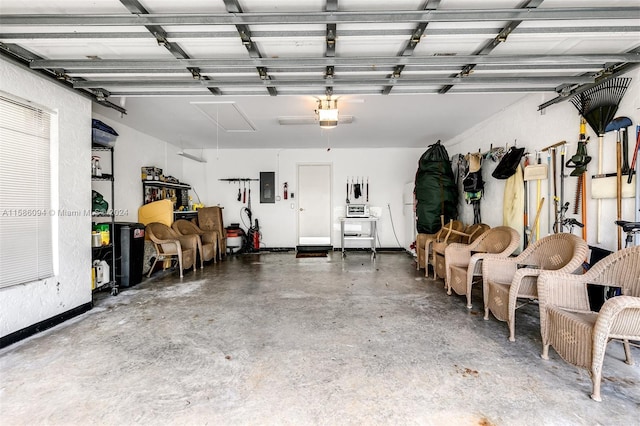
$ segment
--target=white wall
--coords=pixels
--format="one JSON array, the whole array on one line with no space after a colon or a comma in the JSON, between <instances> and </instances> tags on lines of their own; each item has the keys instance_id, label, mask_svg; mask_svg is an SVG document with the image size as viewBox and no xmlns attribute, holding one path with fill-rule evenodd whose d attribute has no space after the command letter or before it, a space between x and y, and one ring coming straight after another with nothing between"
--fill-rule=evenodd
<instances>
[{"instance_id":1,"label":"white wall","mask_svg":"<svg viewBox=\"0 0 640 426\"><path fill-rule=\"evenodd\" d=\"M69 212L74 211L80 212L91 210L90 158L91 102L74 93L5 61L0 59L0 90L30 101L35 104L57 112L59 134L57 143L53 147L53 157L60 159L53 167L57 174L57 185L59 193L59 208ZM57 237L59 259L55 276L49 279L0 289L0 335L4 336L83 305L91 302L91 251L90 244L91 218L87 215L74 216L55 216L59 229ZM2 250L8 249L3 245Z\"/></svg>"},{"instance_id":2,"label":"white wall","mask_svg":"<svg viewBox=\"0 0 640 426\"><path fill-rule=\"evenodd\" d=\"M237 201L238 184L218 181L227 178L259 178L259 172L276 172L276 186L281 197L283 183L288 182L289 193L296 193L297 169L298 164L332 163L332 197L334 225L332 245L340 247L339 217L344 215L344 208L346 201L346 177L357 176L369 176L369 203L380 216L378 232L381 247L402 247L406 246L402 202L402 191L406 182L413 181L420 156L425 149L349 149L269 150L204 150L204 157L209 161L203 164L185 159L184 180L193 186L205 205L219 205L224 207L224 224L239 223L246 231L246 215L240 213L246 205ZM294 247L297 243L297 197L278 201L274 204L259 204L259 182L251 182L253 218L258 218L262 234L262 245L268 247ZM394 235L391 220L392 215L398 241Z\"/></svg>"},{"instance_id":3,"label":"white wall","mask_svg":"<svg viewBox=\"0 0 640 426\"><path fill-rule=\"evenodd\" d=\"M538 111L538 106L554 97L553 95L532 94L480 124L444 143L450 155L489 150L490 146L499 146L512 145L516 140L518 146L526 147L530 153L563 140L569 142L567 150L567 159L576 152L579 129L579 116L575 107L568 101L551 106L542 113ZM588 145L588 155L593 157L587 172L587 240L589 244L612 250L617 250L616 199L607 199L602 201L601 233L602 239L600 244L596 243L597 202L591 199L591 175L597 174L598 154L598 137L587 124L587 132L591 139ZM481 203L482 220L492 226L502 225L502 199L505 181L494 179L491 174L497 164L489 160L483 164L483 175L485 182L485 196ZM616 116L628 116L634 124L629 128L630 164L635 143L635 125L640 122L640 71L634 71L624 76L632 78L632 82L620 104ZM615 132L604 135L603 173L616 172L616 137ZM548 234L548 222L549 200L547 196L547 186L552 180L542 181L542 196L546 198L541 219L541 237ZM574 198L577 178L568 176L565 180L565 200L571 203L569 213L573 211ZM634 198L623 199L623 220L634 220ZM461 211L461 219L466 222L472 222L473 214L471 207L463 204ZM535 205L535 182L530 187L530 206ZM531 223L536 212L533 206L530 210ZM581 221L580 215L568 215ZM581 231L575 227L574 233L581 235ZM542 158L545 164L547 159L546 154Z\"/></svg>"},{"instance_id":4,"label":"white wall","mask_svg":"<svg viewBox=\"0 0 640 426\"><path fill-rule=\"evenodd\" d=\"M182 181L183 158L177 155L179 149L175 146L143 133L94 112L91 116L114 128L119 134L115 144L114 156L115 204L109 202L118 214L115 221L122 222L137 222L137 212L143 201L141 177L141 166L153 166L162 168L165 176L174 176ZM107 197L110 191L108 182L94 182L95 189ZM104 173L111 173L109 167L108 154L104 154L104 161L100 160Z\"/></svg>"}]
</instances>

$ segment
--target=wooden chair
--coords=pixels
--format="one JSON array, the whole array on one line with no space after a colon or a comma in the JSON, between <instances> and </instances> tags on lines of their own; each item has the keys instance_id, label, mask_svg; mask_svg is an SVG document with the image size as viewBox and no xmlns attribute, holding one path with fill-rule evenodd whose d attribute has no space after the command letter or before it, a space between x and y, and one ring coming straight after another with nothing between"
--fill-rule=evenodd
<instances>
[{"instance_id":1,"label":"wooden chair","mask_svg":"<svg viewBox=\"0 0 640 426\"><path fill-rule=\"evenodd\" d=\"M541 332L543 347L542 358L548 360L549 345L553 347L564 360L577 367L589 370L592 381L592 400L601 401L600 390L604 357L608 342L612 339L623 339L626 363L633 364L628 340L640 340L640 245L618 251L602 259L583 275L576 275L560 272L542 272L538 279L538 286ZM603 304L599 312L591 312L589 302L587 284L620 288L623 295L610 298Z\"/></svg>"},{"instance_id":2,"label":"wooden chair","mask_svg":"<svg viewBox=\"0 0 640 426\"><path fill-rule=\"evenodd\" d=\"M515 341L515 310L523 305L517 306L518 299L534 300L538 298L537 287L537 278L543 270L555 270L560 272L573 273L582 269L582 262L586 259L588 248L587 243L575 235L567 233L560 233L547 236L535 242L516 257L504 258L485 258L482 265L483 285L483 295L485 312L484 319L488 320L490 311L498 320L507 322L509 329L509 341Z\"/></svg>"},{"instance_id":3,"label":"wooden chair","mask_svg":"<svg viewBox=\"0 0 640 426\"><path fill-rule=\"evenodd\" d=\"M520 237L517 231L507 226L492 228L483 233L474 241L469 244L454 243L446 247L444 256L446 273L445 280L447 287L447 294L451 295L452 288L457 295L467 295L467 308L472 309L471 298L472 285L482 276L482 267L483 259L490 257L499 258L505 258L509 256L519 247Z\"/></svg>"},{"instance_id":4,"label":"wooden chair","mask_svg":"<svg viewBox=\"0 0 640 426\"><path fill-rule=\"evenodd\" d=\"M179 235L196 235L198 239L198 252L201 262L201 268L204 268L204 261L209 261L213 259L214 263L216 262L216 257L218 249L218 237L216 231L205 231L201 229L193 222L183 219L179 219L172 224L172 229L176 231Z\"/></svg>"},{"instance_id":5,"label":"wooden chair","mask_svg":"<svg viewBox=\"0 0 640 426\"><path fill-rule=\"evenodd\" d=\"M156 256L147 276L151 275L157 262L177 258L181 279L183 276L183 270L193 267L195 272L195 259L198 239L196 235L189 235L181 236L168 226L162 223L157 222L153 222L146 225L146 233L154 245L156 252Z\"/></svg>"}]
</instances>

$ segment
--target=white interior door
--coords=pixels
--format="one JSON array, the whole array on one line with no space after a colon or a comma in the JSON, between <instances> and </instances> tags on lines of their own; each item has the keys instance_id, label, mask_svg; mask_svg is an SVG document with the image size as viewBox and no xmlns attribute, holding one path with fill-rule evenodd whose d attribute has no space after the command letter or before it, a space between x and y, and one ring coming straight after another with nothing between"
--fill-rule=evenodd
<instances>
[{"instance_id":1,"label":"white interior door","mask_svg":"<svg viewBox=\"0 0 640 426\"><path fill-rule=\"evenodd\" d=\"M331 190L331 179L332 169L330 164L314 164L310 165L298 165L298 245L331 245L331 231L332 227L331 216L332 209Z\"/></svg>"}]
</instances>

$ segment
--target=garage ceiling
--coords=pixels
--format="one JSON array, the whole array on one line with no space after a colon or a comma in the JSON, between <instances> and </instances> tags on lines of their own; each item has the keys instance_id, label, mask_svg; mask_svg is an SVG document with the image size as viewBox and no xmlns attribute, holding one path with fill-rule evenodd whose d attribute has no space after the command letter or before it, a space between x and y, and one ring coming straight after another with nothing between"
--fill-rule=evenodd
<instances>
[{"instance_id":1,"label":"garage ceiling","mask_svg":"<svg viewBox=\"0 0 640 426\"><path fill-rule=\"evenodd\" d=\"M529 94L540 93L541 108L549 107L599 82L628 71L640 64L640 9L638 1L504 0L307 0L55 0L0 0L0 53L6 59L43 74L97 101L97 112L183 148L424 147L437 139L451 138ZM323 131L314 120L318 99L336 98L342 119L337 128Z\"/></svg>"}]
</instances>

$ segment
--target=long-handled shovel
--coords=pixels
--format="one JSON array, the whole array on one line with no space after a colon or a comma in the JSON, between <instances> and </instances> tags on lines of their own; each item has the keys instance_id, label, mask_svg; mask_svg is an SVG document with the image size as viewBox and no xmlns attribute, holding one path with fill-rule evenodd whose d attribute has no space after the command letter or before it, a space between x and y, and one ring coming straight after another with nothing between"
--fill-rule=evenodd
<instances>
[{"instance_id":1,"label":"long-handled shovel","mask_svg":"<svg viewBox=\"0 0 640 426\"><path fill-rule=\"evenodd\" d=\"M636 163L638 155L638 151L640 150L640 126L637 126L637 128L636 133L637 131L636 140L636 145L634 151L632 163L629 172L627 183L631 185L633 177L634 171L635 173L634 168L636 167Z\"/></svg>"},{"instance_id":2,"label":"long-handled shovel","mask_svg":"<svg viewBox=\"0 0 640 426\"><path fill-rule=\"evenodd\" d=\"M542 208L544 204L545 199L543 196L538 203L538 205L536 215L534 220L533 225L534 228L538 226L539 222L540 215ZM530 239L529 243L533 242ZM537 242L537 237L536 240Z\"/></svg>"},{"instance_id":3,"label":"long-handled shovel","mask_svg":"<svg viewBox=\"0 0 640 426\"><path fill-rule=\"evenodd\" d=\"M552 169L553 187L553 203L548 203L553 206L553 214L554 218L553 231L555 233L562 232L559 228L559 216L558 216L560 207L559 203L559 199L557 195L557 172L556 149L560 146L566 144L566 141L563 140L552 145L546 147L541 150L542 152L546 151L551 154L551 159L550 161ZM552 214L550 212L549 223L551 225L551 218ZM551 192L549 188L549 198L551 198Z\"/></svg>"},{"instance_id":4,"label":"long-handled shovel","mask_svg":"<svg viewBox=\"0 0 640 426\"><path fill-rule=\"evenodd\" d=\"M627 117L615 117L606 127L604 132L616 131L616 193L617 221L621 220L622 212L622 160L621 139L620 135L621 129L624 129L632 125L631 120ZM621 251L622 245L622 231L621 227L617 227L617 249Z\"/></svg>"}]
</instances>

